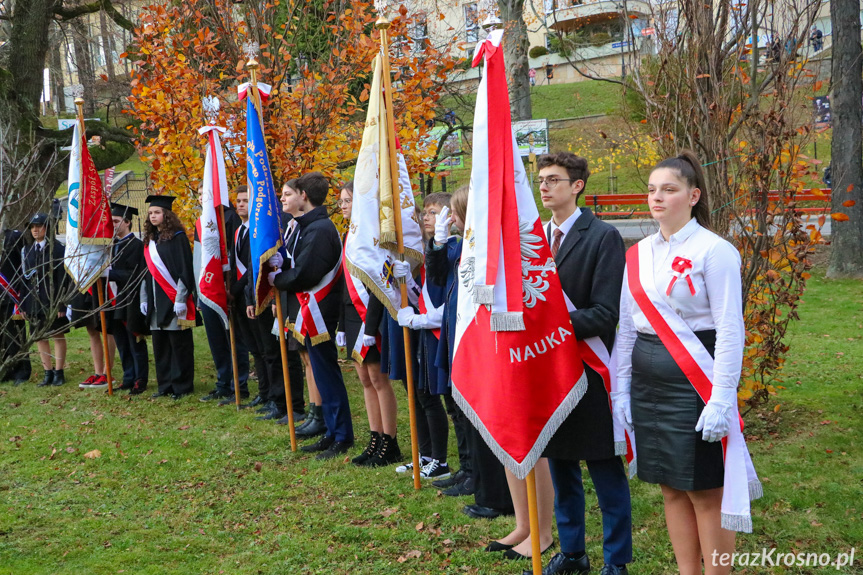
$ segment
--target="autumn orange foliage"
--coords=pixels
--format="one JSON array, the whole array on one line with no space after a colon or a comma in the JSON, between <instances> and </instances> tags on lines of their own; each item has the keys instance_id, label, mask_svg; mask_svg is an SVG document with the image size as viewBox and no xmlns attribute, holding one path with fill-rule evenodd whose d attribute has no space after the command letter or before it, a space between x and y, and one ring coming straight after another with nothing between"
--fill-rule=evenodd
<instances>
[{"instance_id":1,"label":"autumn orange foliage","mask_svg":"<svg viewBox=\"0 0 863 575\"><path fill-rule=\"evenodd\" d=\"M372 62L380 43L373 24L377 17L370 1L306 0L273 0L263 5L236 5L228 0L189 0L182 2L157 2L142 9L133 47L127 56L135 65L129 113L139 121L139 154L150 166L153 191L178 195L178 212L188 225L196 218L196 190L203 173L205 139L196 132L205 122L201 99L208 94L221 100L220 124L229 128L223 139L229 185L245 183L245 108L238 100L236 86L249 80L243 45L252 40L260 45L258 80L273 85L273 93L263 112L273 177L277 186L310 170L325 172L335 186L350 177L359 146ZM412 21L403 6L390 30L396 125L411 174L423 173L431 152L420 143L427 137L444 81L459 62L451 57L449 47L434 48L426 40L415 42L409 38Z\"/></svg>"}]
</instances>

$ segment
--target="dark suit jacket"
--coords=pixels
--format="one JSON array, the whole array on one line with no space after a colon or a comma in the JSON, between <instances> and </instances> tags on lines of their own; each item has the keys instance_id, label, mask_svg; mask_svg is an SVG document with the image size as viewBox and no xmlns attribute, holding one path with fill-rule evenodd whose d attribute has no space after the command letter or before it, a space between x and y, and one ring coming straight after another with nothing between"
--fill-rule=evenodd
<instances>
[{"instance_id":1,"label":"dark suit jacket","mask_svg":"<svg viewBox=\"0 0 863 575\"><path fill-rule=\"evenodd\" d=\"M625 263L624 241L614 227L597 219L589 209L582 208L581 214L565 237L555 257L562 288L577 310L570 314L576 338L582 340L595 336L600 337L608 349L612 347L619 316L619 303ZM588 376L588 389L581 401L561 426L546 448L544 456L572 460L585 460L604 459L614 456L613 428L608 395L600 376L585 365L585 371Z\"/></svg>"}]
</instances>

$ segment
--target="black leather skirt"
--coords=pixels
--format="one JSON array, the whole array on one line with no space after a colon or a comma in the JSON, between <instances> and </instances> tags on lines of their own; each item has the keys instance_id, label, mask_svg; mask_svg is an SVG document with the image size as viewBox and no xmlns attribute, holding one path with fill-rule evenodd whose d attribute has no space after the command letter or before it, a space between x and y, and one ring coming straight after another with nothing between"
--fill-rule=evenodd
<instances>
[{"instance_id":1,"label":"black leather skirt","mask_svg":"<svg viewBox=\"0 0 863 575\"><path fill-rule=\"evenodd\" d=\"M708 443L702 440L702 434L694 430L704 405L690 382L677 365L666 347L656 335L638 333L632 354L632 374L631 393L633 425L635 430L637 458L637 475L642 481L664 485L683 491L711 489L723 486L724 468L721 442ZM715 331L695 332L713 357L715 345Z\"/></svg>"}]
</instances>

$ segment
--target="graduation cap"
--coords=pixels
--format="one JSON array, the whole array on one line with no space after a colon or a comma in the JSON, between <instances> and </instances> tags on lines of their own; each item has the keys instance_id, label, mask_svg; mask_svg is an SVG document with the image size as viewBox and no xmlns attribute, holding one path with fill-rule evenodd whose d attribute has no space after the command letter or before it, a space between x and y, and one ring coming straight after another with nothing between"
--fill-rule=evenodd
<instances>
[{"instance_id":1,"label":"graduation cap","mask_svg":"<svg viewBox=\"0 0 863 575\"><path fill-rule=\"evenodd\" d=\"M130 221L132 217L138 215L138 209L130 206L126 206L121 204L115 203L111 203L112 216L115 216L123 218Z\"/></svg>"},{"instance_id":2,"label":"graduation cap","mask_svg":"<svg viewBox=\"0 0 863 575\"><path fill-rule=\"evenodd\" d=\"M159 207L166 210L172 210L172 204L176 198L172 196L158 195L149 195L145 201L152 206Z\"/></svg>"},{"instance_id":3,"label":"graduation cap","mask_svg":"<svg viewBox=\"0 0 863 575\"><path fill-rule=\"evenodd\" d=\"M48 217L47 213L36 212L31 218L28 225L33 225L42 226L47 225Z\"/></svg>"}]
</instances>

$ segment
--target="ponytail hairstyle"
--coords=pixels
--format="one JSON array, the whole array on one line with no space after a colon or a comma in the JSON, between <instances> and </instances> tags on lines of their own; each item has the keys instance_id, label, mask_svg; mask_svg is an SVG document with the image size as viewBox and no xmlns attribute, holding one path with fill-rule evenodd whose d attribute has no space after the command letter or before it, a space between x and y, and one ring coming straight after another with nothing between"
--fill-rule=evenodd
<instances>
[{"instance_id":1,"label":"ponytail hairstyle","mask_svg":"<svg viewBox=\"0 0 863 575\"><path fill-rule=\"evenodd\" d=\"M662 168L667 168L675 170L679 176L692 188L698 188L701 192L698 200L691 210L692 215L700 225L708 230L712 229L710 223L710 217L705 176L700 161L695 153L690 150L682 150L677 156L665 159L654 167L653 171Z\"/></svg>"}]
</instances>

